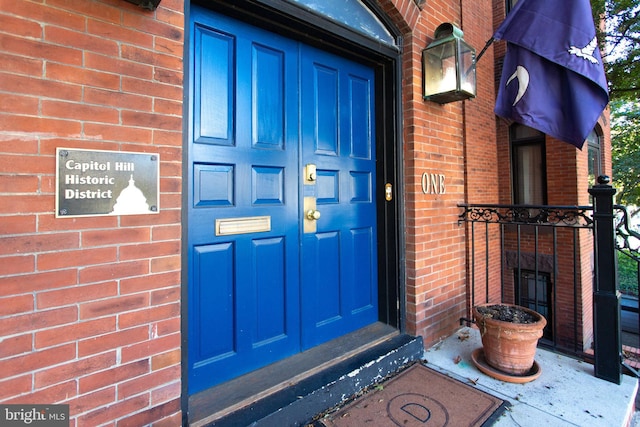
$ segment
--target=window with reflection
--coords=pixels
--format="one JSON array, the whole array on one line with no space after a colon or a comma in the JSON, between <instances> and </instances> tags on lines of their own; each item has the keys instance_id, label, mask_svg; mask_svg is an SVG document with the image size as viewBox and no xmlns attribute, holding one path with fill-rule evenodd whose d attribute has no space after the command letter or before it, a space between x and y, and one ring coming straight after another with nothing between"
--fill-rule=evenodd
<instances>
[{"instance_id":1,"label":"window with reflection","mask_svg":"<svg viewBox=\"0 0 640 427\"><path fill-rule=\"evenodd\" d=\"M546 172L545 149L545 134L539 131L520 124L510 125L510 139L512 158L512 176L513 204L545 205L547 201L546 192Z\"/></svg>"},{"instance_id":2,"label":"window with reflection","mask_svg":"<svg viewBox=\"0 0 640 427\"><path fill-rule=\"evenodd\" d=\"M586 141L587 145L588 165L588 178L589 186L593 186L596 182L596 178L602 174L600 145L601 137L599 133L599 129L594 129L589 134Z\"/></svg>"}]
</instances>

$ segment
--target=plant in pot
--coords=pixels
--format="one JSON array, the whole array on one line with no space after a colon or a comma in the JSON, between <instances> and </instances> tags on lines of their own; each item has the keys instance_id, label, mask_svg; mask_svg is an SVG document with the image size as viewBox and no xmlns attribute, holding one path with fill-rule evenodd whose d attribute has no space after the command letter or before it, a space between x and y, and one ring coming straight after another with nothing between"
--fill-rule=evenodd
<instances>
[{"instance_id":1,"label":"plant in pot","mask_svg":"<svg viewBox=\"0 0 640 427\"><path fill-rule=\"evenodd\" d=\"M504 304L481 304L473 307L474 321L480 330L483 348L475 351L473 356L474 362L481 370L489 375L505 381L516 382L532 381L540 374L539 368L533 372L535 363L534 359L538 341L542 334L547 322L545 318L537 312L528 308L516 305ZM484 365L476 360L480 358L478 350L482 350L485 362L493 369L483 369Z\"/></svg>"}]
</instances>

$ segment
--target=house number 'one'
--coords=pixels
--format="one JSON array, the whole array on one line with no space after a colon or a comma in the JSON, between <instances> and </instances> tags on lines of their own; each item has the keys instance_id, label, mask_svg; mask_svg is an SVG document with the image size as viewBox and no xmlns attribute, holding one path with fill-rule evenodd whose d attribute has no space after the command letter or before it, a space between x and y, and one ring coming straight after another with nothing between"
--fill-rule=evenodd
<instances>
[{"instance_id":1,"label":"house number 'one'","mask_svg":"<svg viewBox=\"0 0 640 427\"><path fill-rule=\"evenodd\" d=\"M440 174L428 173L424 172L422 176L421 184L422 186L422 190L424 194L446 194L445 179L445 174Z\"/></svg>"}]
</instances>

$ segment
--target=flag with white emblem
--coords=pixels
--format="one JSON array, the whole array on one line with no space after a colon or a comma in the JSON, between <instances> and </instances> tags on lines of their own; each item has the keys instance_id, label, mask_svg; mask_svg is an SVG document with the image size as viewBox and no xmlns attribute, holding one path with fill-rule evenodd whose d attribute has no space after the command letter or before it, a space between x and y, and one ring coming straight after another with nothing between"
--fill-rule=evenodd
<instances>
[{"instance_id":1,"label":"flag with white emblem","mask_svg":"<svg viewBox=\"0 0 640 427\"><path fill-rule=\"evenodd\" d=\"M581 148L588 134L595 126L599 117L609 100L607 86L602 59L598 48L595 29L589 0L519 0L494 35L494 39L507 40L507 52L505 57L495 111L497 115L528 126Z\"/></svg>"}]
</instances>

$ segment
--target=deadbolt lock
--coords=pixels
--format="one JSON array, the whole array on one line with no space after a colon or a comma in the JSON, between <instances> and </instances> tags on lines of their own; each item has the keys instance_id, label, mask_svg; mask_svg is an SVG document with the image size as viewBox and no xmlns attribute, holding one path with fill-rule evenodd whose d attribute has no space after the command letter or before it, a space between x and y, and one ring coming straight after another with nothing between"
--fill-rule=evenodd
<instances>
[{"instance_id":1,"label":"deadbolt lock","mask_svg":"<svg viewBox=\"0 0 640 427\"><path fill-rule=\"evenodd\" d=\"M317 179L317 175L316 166L315 164L307 164L305 167L305 184L310 185L315 183Z\"/></svg>"}]
</instances>

